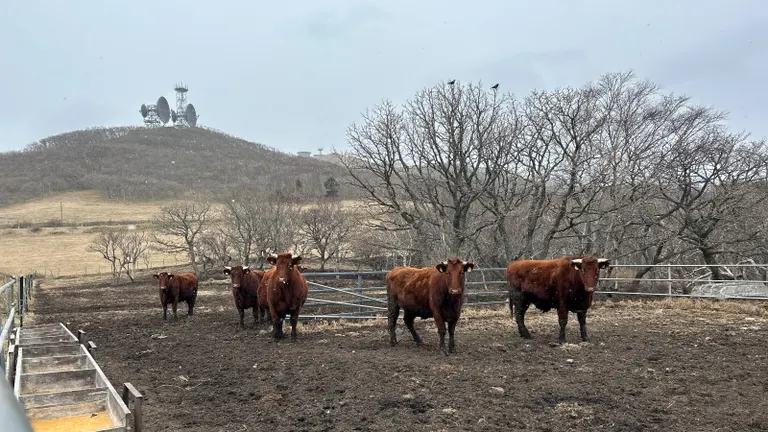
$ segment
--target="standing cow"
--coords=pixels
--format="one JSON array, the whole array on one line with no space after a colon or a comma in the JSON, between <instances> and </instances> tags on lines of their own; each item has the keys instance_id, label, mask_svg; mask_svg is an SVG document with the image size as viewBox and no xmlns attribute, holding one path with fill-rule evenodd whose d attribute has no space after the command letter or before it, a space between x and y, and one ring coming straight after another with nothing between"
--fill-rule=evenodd
<instances>
[{"instance_id":1,"label":"standing cow","mask_svg":"<svg viewBox=\"0 0 768 432\"><path fill-rule=\"evenodd\" d=\"M167 321L167 315L168 303L172 304L172 308L174 319L177 319L177 306L180 301L185 301L188 306L188 315L193 315L193 310L197 296L198 284L198 279L194 273L184 273L174 274L166 272L161 272L152 276L159 280L159 291L161 303L163 307L163 319Z\"/></svg>"},{"instance_id":2,"label":"standing cow","mask_svg":"<svg viewBox=\"0 0 768 432\"><path fill-rule=\"evenodd\" d=\"M297 337L297 324L300 311L308 296L308 285L300 270L301 256L293 257L291 253L281 253L276 256L269 255L267 262L274 266L266 272L262 281L265 286L266 301L273 321L273 337L277 340L284 338L283 327L283 319L290 314L291 332L291 340L295 341Z\"/></svg>"},{"instance_id":3,"label":"standing cow","mask_svg":"<svg viewBox=\"0 0 768 432\"><path fill-rule=\"evenodd\" d=\"M524 323L524 315L531 303L542 311L547 312L553 308L557 308L560 329L559 336L559 343L565 343L565 330L569 312L576 312L579 323L581 340L587 341L586 316L592 302L594 293L599 281L600 270L609 267L610 263L608 259L590 256L586 257L566 257L548 260L521 260L510 263L506 272L508 284L510 313L514 316L521 337L530 339L531 335Z\"/></svg>"},{"instance_id":4,"label":"standing cow","mask_svg":"<svg viewBox=\"0 0 768 432\"><path fill-rule=\"evenodd\" d=\"M400 309L404 311L404 322L418 346L423 342L414 329L414 321L417 316L423 319L434 317L440 339L439 347L445 352L446 321L448 325L449 338L448 352L453 352L455 347L454 336L455 327L460 317L464 297L465 273L470 272L475 268L474 263L462 261L455 257L429 268L396 267L388 273L386 277L388 308L388 325L391 346L397 345L395 329Z\"/></svg>"},{"instance_id":5,"label":"standing cow","mask_svg":"<svg viewBox=\"0 0 768 432\"><path fill-rule=\"evenodd\" d=\"M258 292L265 272L261 270L252 270L247 266L224 266L224 273L230 276L232 292L237 310L240 318L240 327L244 329L244 316L245 310L252 308L254 320L254 324L261 324L262 318L266 313L265 303L260 304L258 300Z\"/></svg>"}]
</instances>

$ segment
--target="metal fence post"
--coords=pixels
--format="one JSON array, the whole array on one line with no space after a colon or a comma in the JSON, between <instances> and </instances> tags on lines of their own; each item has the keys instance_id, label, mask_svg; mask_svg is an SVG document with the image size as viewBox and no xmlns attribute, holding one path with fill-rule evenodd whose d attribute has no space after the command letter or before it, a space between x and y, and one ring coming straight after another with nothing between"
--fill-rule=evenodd
<instances>
[{"instance_id":1,"label":"metal fence post","mask_svg":"<svg viewBox=\"0 0 768 432\"><path fill-rule=\"evenodd\" d=\"M668 279L668 294L671 298L672 292L672 268L670 264L667 265L668 273L667 277Z\"/></svg>"},{"instance_id":2,"label":"metal fence post","mask_svg":"<svg viewBox=\"0 0 768 432\"><path fill-rule=\"evenodd\" d=\"M18 280L19 296L19 300L17 304L18 305L19 319L19 326L21 327L23 326L24 310L24 303L23 298L24 300L25 282L25 276L19 276Z\"/></svg>"},{"instance_id":3,"label":"metal fence post","mask_svg":"<svg viewBox=\"0 0 768 432\"><path fill-rule=\"evenodd\" d=\"M357 276L357 283L358 293L361 294L363 293L363 282L362 275L358 273ZM364 308L360 307L358 308L358 312L362 312Z\"/></svg>"}]
</instances>

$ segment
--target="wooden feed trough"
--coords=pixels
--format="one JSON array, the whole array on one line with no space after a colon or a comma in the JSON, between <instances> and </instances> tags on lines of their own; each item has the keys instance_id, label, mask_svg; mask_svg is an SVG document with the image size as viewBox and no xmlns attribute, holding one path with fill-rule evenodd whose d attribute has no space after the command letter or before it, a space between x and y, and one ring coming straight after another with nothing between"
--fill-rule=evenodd
<instances>
[{"instance_id":1,"label":"wooden feed trough","mask_svg":"<svg viewBox=\"0 0 768 432\"><path fill-rule=\"evenodd\" d=\"M23 326L17 329L14 348L16 354L14 388L14 393L26 411L27 416L36 432L97 432L126 431L131 418L131 412L115 390L88 350L62 323L52 325Z\"/></svg>"}]
</instances>

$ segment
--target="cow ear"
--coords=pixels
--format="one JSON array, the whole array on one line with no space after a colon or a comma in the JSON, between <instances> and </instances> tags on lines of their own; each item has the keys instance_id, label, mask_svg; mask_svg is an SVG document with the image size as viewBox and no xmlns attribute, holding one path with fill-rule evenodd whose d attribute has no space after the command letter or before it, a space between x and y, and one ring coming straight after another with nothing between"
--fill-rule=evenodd
<instances>
[{"instance_id":1,"label":"cow ear","mask_svg":"<svg viewBox=\"0 0 768 432\"><path fill-rule=\"evenodd\" d=\"M250 268L247 266L243 268L243 273L245 274L249 274L250 272Z\"/></svg>"},{"instance_id":2,"label":"cow ear","mask_svg":"<svg viewBox=\"0 0 768 432\"><path fill-rule=\"evenodd\" d=\"M475 267L475 264L470 262L465 262L464 265L464 270L466 273L471 272L472 272Z\"/></svg>"},{"instance_id":3,"label":"cow ear","mask_svg":"<svg viewBox=\"0 0 768 432\"><path fill-rule=\"evenodd\" d=\"M270 255L271 256L268 256L266 260L269 264L274 265L276 264L276 259L275 257Z\"/></svg>"},{"instance_id":4,"label":"cow ear","mask_svg":"<svg viewBox=\"0 0 768 432\"><path fill-rule=\"evenodd\" d=\"M299 265L301 263L302 259L302 257L301 256L297 256L292 259L292 265Z\"/></svg>"},{"instance_id":5,"label":"cow ear","mask_svg":"<svg viewBox=\"0 0 768 432\"><path fill-rule=\"evenodd\" d=\"M443 272L447 271L447 263L443 262L438 264L434 267L441 273L445 273Z\"/></svg>"},{"instance_id":6,"label":"cow ear","mask_svg":"<svg viewBox=\"0 0 768 432\"><path fill-rule=\"evenodd\" d=\"M169 280L173 278L175 276L172 274L168 274L168 278Z\"/></svg>"},{"instance_id":7,"label":"cow ear","mask_svg":"<svg viewBox=\"0 0 768 432\"><path fill-rule=\"evenodd\" d=\"M608 259L602 259L602 258L598 260L598 265L600 269L604 269L609 267L610 265L610 260Z\"/></svg>"},{"instance_id":8,"label":"cow ear","mask_svg":"<svg viewBox=\"0 0 768 432\"><path fill-rule=\"evenodd\" d=\"M155 279L159 279L159 274L153 274L153 276Z\"/></svg>"},{"instance_id":9,"label":"cow ear","mask_svg":"<svg viewBox=\"0 0 768 432\"><path fill-rule=\"evenodd\" d=\"M582 266L582 259L572 259L571 262L573 268L577 270L581 270Z\"/></svg>"},{"instance_id":10,"label":"cow ear","mask_svg":"<svg viewBox=\"0 0 768 432\"><path fill-rule=\"evenodd\" d=\"M223 273L228 275L231 274L231 268L229 267L225 267L223 271Z\"/></svg>"}]
</instances>

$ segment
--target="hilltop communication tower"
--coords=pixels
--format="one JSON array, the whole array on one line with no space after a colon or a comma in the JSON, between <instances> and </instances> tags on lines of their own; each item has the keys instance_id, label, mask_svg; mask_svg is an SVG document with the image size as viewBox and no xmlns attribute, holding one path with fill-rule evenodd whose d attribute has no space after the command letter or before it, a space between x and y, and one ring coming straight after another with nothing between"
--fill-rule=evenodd
<instances>
[{"instance_id":1,"label":"hilltop communication tower","mask_svg":"<svg viewBox=\"0 0 768 432\"><path fill-rule=\"evenodd\" d=\"M157 114L157 105L151 105L142 104L140 110L145 126L150 127L159 127L162 123Z\"/></svg>"},{"instance_id":2,"label":"hilltop communication tower","mask_svg":"<svg viewBox=\"0 0 768 432\"><path fill-rule=\"evenodd\" d=\"M167 100L164 96L160 97L155 105L148 105L142 104L140 111L147 127L156 127L166 125L170 119L174 126L183 127L196 127L198 116L195 107L191 104L187 104L187 97L188 87L182 83L177 83L174 89L176 93L176 110L171 110Z\"/></svg>"}]
</instances>

